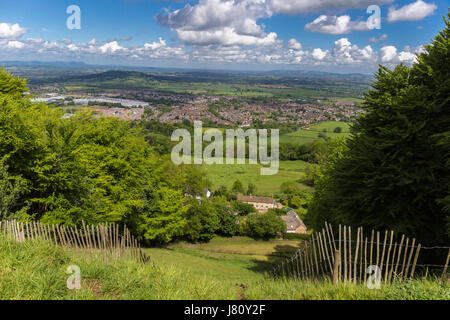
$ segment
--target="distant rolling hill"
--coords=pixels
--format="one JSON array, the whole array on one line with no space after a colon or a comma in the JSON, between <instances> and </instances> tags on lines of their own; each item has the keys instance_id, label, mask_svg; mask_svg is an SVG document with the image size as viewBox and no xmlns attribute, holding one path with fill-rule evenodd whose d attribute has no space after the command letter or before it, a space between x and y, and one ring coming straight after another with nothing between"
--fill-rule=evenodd
<instances>
[{"instance_id":1,"label":"distant rolling hill","mask_svg":"<svg viewBox=\"0 0 450 320\"><path fill-rule=\"evenodd\" d=\"M149 80L154 80L157 78L148 74L136 71L127 71L112 70L104 72L84 75L66 77L62 77L61 80L66 81L101 81L122 80L132 78L139 78Z\"/></svg>"},{"instance_id":2,"label":"distant rolling hill","mask_svg":"<svg viewBox=\"0 0 450 320\"><path fill-rule=\"evenodd\" d=\"M275 73L245 73L231 72L209 71L186 71L158 72L160 71L147 72L127 70L109 70L104 72L88 74L67 76L61 76L58 82L90 82L94 81L99 82L105 82L121 80L125 81L131 79L135 81L145 81L197 83L224 83L233 84L256 85L260 84L269 85L283 85L287 86L291 85L326 86L333 86L339 84L362 86L369 85L371 78L368 76L360 74L354 74L348 75L321 73L291 73L287 74Z\"/></svg>"},{"instance_id":3,"label":"distant rolling hill","mask_svg":"<svg viewBox=\"0 0 450 320\"><path fill-rule=\"evenodd\" d=\"M252 91L251 95L256 96L260 95L293 97L312 96L326 97L333 96L360 98L370 85L371 76L357 73L351 74L344 74L310 71L295 70L255 71L239 71L155 68L149 67L96 66L78 62L41 62L37 61L25 62L0 62L0 67L4 66L13 73L28 79L30 85L61 85L72 90L89 90L102 91L102 89L125 89L170 91L175 93L204 92L224 94L241 94Z\"/></svg>"}]
</instances>

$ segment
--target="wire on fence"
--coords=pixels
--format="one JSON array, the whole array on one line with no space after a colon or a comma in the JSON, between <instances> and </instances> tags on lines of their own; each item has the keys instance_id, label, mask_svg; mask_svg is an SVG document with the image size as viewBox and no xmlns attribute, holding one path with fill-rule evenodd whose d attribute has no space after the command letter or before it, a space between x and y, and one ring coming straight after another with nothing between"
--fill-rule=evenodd
<instances>
[{"instance_id":1,"label":"wire on fence","mask_svg":"<svg viewBox=\"0 0 450 320\"><path fill-rule=\"evenodd\" d=\"M6 238L21 242L33 239L43 239L52 243L57 246L61 246L68 249L74 253L100 260L106 263L114 263L121 259L130 259L145 263L151 259L142 251L139 243L125 225L122 231L118 224L107 223L94 226L86 224L82 221L82 227L78 229L73 227L55 224L49 225L38 222L19 222L15 220L8 220L4 221L0 221L0 231Z\"/></svg>"},{"instance_id":2,"label":"wire on fence","mask_svg":"<svg viewBox=\"0 0 450 320\"><path fill-rule=\"evenodd\" d=\"M400 242L394 240L394 231L385 231L384 234L374 230L365 234L362 227L356 228L356 233L352 233L350 226L339 226L338 232L334 232L331 224L325 223L325 228L312 234L310 239L303 242L303 246L291 257L287 259L270 271L271 277L292 277L298 279L311 279L325 277L331 277L334 283L359 283L366 282L368 266L374 266L379 277L384 283L396 280L413 278L417 267L424 268L432 267L443 268L442 278L445 278L450 258L450 247L441 246L427 247L422 247L420 243L416 243L416 239L410 239L402 235ZM417 264L418 258L421 250L431 250L434 249L448 249L447 260L444 265L432 264Z\"/></svg>"}]
</instances>

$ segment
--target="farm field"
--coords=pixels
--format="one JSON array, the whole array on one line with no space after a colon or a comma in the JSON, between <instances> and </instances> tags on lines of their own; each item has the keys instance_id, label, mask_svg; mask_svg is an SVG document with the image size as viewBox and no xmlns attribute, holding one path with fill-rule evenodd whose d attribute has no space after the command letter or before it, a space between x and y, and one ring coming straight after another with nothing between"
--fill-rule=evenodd
<instances>
[{"instance_id":1,"label":"farm field","mask_svg":"<svg viewBox=\"0 0 450 320\"><path fill-rule=\"evenodd\" d=\"M285 134L280 136L280 143L304 144L313 142L319 140L323 139L319 137L319 134L324 134L330 138L348 137L350 133L350 124L346 122L326 121L311 126L309 130L303 129L291 133ZM335 127L340 127L343 131L340 133L334 133Z\"/></svg>"},{"instance_id":2,"label":"farm field","mask_svg":"<svg viewBox=\"0 0 450 320\"><path fill-rule=\"evenodd\" d=\"M216 189L223 185L230 190L235 180L239 179L243 184L246 189L249 183L253 183L256 187L257 194L264 194L268 195L279 192L281 184L284 182L297 182L300 187L310 188L298 181L303 178L305 169L307 163L298 159L297 161L280 161L279 166L279 172L275 175L270 175L262 176L260 173L261 166L259 164L253 165L248 164L240 165L227 165L225 164L221 165L217 164L207 165L203 165L204 169L213 185L213 189Z\"/></svg>"}]
</instances>

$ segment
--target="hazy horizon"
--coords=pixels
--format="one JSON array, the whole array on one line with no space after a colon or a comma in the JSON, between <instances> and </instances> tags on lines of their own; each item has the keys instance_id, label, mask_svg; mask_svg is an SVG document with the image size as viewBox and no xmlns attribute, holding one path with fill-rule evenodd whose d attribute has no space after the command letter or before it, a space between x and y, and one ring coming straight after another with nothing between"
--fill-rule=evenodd
<instances>
[{"instance_id":1,"label":"hazy horizon","mask_svg":"<svg viewBox=\"0 0 450 320\"><path fill-rule=\"evenodd\" d=\"M423 48L444 25L442 16L446 14L449 3L445 0L295 0L288 1L266 0L131 1L127 0L97 1L79 0L75 2L66 0L58 1L4 0L0 5L0 60L34 61L80 61L93 65L115 65L141 67L253 71L288 70L301 70L340 73L355 73L372 74L380 64L392 67L400 63L412 64Z\"/></svg>"}]
</instances>

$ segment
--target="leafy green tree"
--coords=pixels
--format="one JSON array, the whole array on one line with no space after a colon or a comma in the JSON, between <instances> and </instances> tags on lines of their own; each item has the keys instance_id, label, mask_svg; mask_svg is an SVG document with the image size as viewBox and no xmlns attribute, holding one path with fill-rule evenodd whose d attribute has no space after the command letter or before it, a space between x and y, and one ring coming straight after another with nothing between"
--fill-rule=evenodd
<instances>
[{"instance_id":1,"label":"leafy green tree","mask_svg":"<svg viewBox=\"0 0 450 320\"><path fill-rule=\"evenodd\" d=\"M18 98L22 97L25 92L27 91L26 82L25 80L13 76L7 72L2 68L0 68L0 95L8 95L13 97Z\"/></svg>"},{"instance_id":2,"label":"leafy green tree","mask_svg":"<svg viewBox=\"0 0 450 320\"><path fill-rule=\"evenodd\" d=\"M0 204L3 215L18 217L24 220L40 220L46 223L61 223L71 225L79 225L83 219L88 223L115 222L128 225L138 239L150 242L166 243L180 236L185 227L187 207L184 191L188 186L196 191L195 177L172 164L167 158L160 158L146 141L140 129L129 122L113 118L94 118L90 112L80 112L68 119L62 119L62 110L50 108L44 104L33 104L22 95L26 89L23 81L0 71L0 156L2 160L0 168Z\"/></svg>"},{"instance_id":3,"label":"leafy green tree","mask_svg":"<svg viewBox=\"0 0 450 320\"><path fill-rule=\"evenodd\" d=\"M186 214L188 207L185 203L185 199L181 191L182 190L174 190L166 187L162 187L149 193L153 198L148 209L149 210L143 210L136 218L138 222L137 226L138 234L143 234L142 238L147 242L151 244L158 243L168 243L177 238L182 236L185 227L187 223Z\"/></svg>"},{"instance_id":4,"label":"leafy green tree","mask_svg":"<svg viewBox=\"0 0 450 320\"><path fill-rule=\"evenodd\" d=\"M219 226L216 232L219 235L229 237L236 235L238 232L238 226L236 222L237 220L235 215L228 201L224 198L215 198L211 201L215 208L215 211L219 219Z\"/></svg>"},{"instance_id":5,"label":"leafy green tree","mask_svg":"<svg viewBox=\"0 0 450 320\"><path fill-rule=\"evenodd\" d=\"M256 185L250 182L248 184L247 193L245 194L250 195L254 195L256 192Z\"/></svg>"},{"instance_id":6,"label":"leafy green tree","mask_svg":"<svg viewBox=\"0 0 450 320\"><path fill-rule=\"evenodd\" d=\"M5 160L4 158L0 160L0 219L10 219L12 218L21 219L24 214L28 208L23 203L19 203L20 196L26 191L27 185L27 181L21 177L11 177L8 171L8 168L5 164Z\"/></svg>"},{"instance_id":7,"label":"leafy green tree","mask_svg":"<svg viewBox=\"0 0 450 320\"><path fill-rule=\"evenodd\" d=\"M312 193L307 191L299 190L299 191L291 195L288 202L289 207L293 207L302 219L306 216L308 207L310 202L312 198Z\"/></svg>"},{"instance_id":8,"label":"leafy green tree","mask_svg":"<svg viewBox=\"0 0 450 320\"><path fill-rule=\"evenodd\" d=\"M245 231L248 236L257 239L262 239L267 240L275 237L278 233L282 233L286 232L286 225L284 222L276 213L270 211L263 214L258 213L249 215L247 218L245 226Z\"/></svg>"},{"instance_id":9,"label":"leafy green tree","mask_svg":"<svg viewBox=\"0 0 450 320\"><path fill-rule=\"evenodd\" d=\"M205 178L206 176L204 172L202 171L200 167L194 166L184 166L183 169L186 177L185 182L185 194L193 196L203 196L204 188L209 188L211 183Z\"/></svg>"},{"instance_id":10,"label":"leafy green tree","mask_svg":"<svg viewBox=\"0 0 450 320\"><path fill-rule=\"evenodd\" d=\"M418 56L418 62L411 67L399 65L393 71L381 66L375 76L376 81L365 97L364 107L367 112L357 119L352 129L354 131L342 153L337 153L329 159L323 177L316 187L316 192L308 213L315 228L320 227L324 221L354 225L359 225L380 230L391 229L415 238L423 244L444 244L449 242L449 213L448 208L450 179L449 160L449 145L450 115L449 111L450 87L450 12L449 19L445 19L446 27L436 36L431 45L425 46L425 52Z\"/></svg>"},{"instance_id":11,"label":"leafy green tree","mask_svg":"<svg viewBox=\"0 0 450 320\"><path fill-rule=\"evenodd\" d=\"M336 127L333 132L336 133L341 133L342 132L342 128L340 127Z\"/></svg>"},{"instance_id":12,"label":"leafy green tree","mask_svg":"<svg viewBox=\"0 0 450 320\"><path fill-rule=\"evenodd\" d=\"M298 189L298 183L297 183L294 181L284 181L280 186L280 192L284 194L288 194L295 193Z\"/></svg>"},{"instance_id":13,"label":"leafy green tree","mask_svg":"<svg viewBox=\"0 0 450 320\"><path fill-rule=\"evenodd\" d=\"M256 210L253 205L239 201L233 201L232 203L232 207L235 212L240 216L246 216L251 213L256 212Z\"/></svg>"},{"instance_id":14,"label":"leafy green tree","mask_svg":"<svg viewBox=\"0 0 450 320\"><path fill-rule=\"evenodd\" d=\"M231 199L231 194L228 190L226 186L222 185L219 188L213 192L213 197L225 197L227 199Z\"/></svg>"},{"instance_id":15,"label":"leafy green tree","mask_svg":"<svg viewBox=\"0 0 450 320\"><path fill-rule=\"evenodd\" d=\"M314 187L316 182L320 176L320 165L307 163L305 167L305 174L302 180L303 183L309 186Z\"/></svg>"},{"instance_id":16,"label":"leafy green tree","mask_svg":"<svg viewBox=\"0 0 450 320\"><path fill-rule=\"evenodd\" d=\"M268 212L271 212L277 215L278 216L282 216L286 215L287 212L286 209L274 208L270 209L269 208Z\"/></svg>"},{"instance_id":17,"label":"leafy green tree","mask_svg":"<svg viewBox=\"0 0 450 320\"><path fill-rule=\"evenodd\" d=\"M193 199L191 203L190 207L186 214L187 221L184 232L184 239L191 242L207 242L213 238L217 230L219 230L220 219L216 211L214 204L210 201L202 201L200 202L194 199Z\"/></svg>"},{"instance_id":18,"label":"leafy green tree","mask_svg":"<svg viewBox=\"0 0 450 320\"><path fill-rule=\"evenodd\" d=\"M245 192L242 182L238 179L236 180L235 180L232 186L231 192L232 190L232 192L238 194L236 193L244 194Z\"/></svg>"},{"instance_id":19,"label":"leafy green tree","mask_svg":"<svg viewBox=\"0 0 450 320\"><path fill-rule=\"evenodd\" d=\"M290 207L296 209L296 211L302 218L306 215L308 206L312 198L312 193L299 187L297 183L293 182L286 182L281 185L280 190L282 193L281 197L282 201Z\"/></svg>"}]
</instances>

